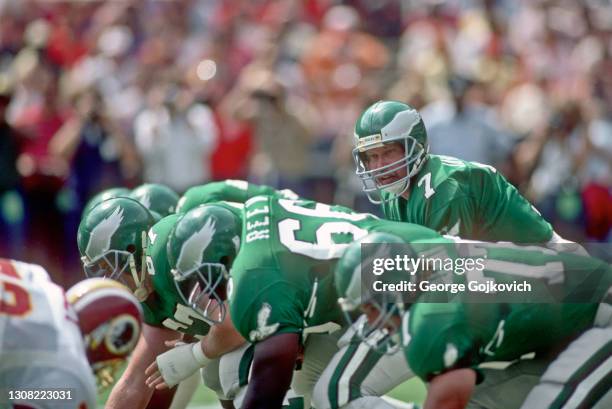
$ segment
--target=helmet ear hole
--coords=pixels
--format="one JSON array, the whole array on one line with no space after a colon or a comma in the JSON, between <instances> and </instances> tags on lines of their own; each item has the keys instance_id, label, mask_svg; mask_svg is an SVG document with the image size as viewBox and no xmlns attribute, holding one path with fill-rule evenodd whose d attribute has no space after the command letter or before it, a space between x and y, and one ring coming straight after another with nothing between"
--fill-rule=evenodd
<instances>
[{"instance_id":1,"label":"helmet ear hole","mask_svg":"<svg viewBox=\"0 0 612 409\"><path fill-rule=\"evenodd\" d=\"M129 244L126 248L126 250L130 252L131 253L135 253L136 251L136 246L133 244Z\"/></svg>"}]
</instances>

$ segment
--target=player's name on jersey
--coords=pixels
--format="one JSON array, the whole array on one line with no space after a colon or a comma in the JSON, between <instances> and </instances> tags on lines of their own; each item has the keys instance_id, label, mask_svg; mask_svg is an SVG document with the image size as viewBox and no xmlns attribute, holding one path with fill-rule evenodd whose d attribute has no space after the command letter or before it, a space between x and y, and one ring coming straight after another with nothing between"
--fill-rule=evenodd
<instances>
[{"instance_id":1,"label":"player's name on jersey","mask_svg":"<svg viewBox=\"0 0 612 409\"><path fill-rule=\"evenodd\" d=\"M380 280L372 282L372 288L376 293L387 292L433 293L437 293L456 294L468 292L491 294L507 292L523 293L532 291L532 286L527 280L516 280L512 282L497 283L491 280L469 280L465 283L455 283L433 282L424 280L417 283L405 280L394 283L386 283Z\"/></svg>"}]
</instances>

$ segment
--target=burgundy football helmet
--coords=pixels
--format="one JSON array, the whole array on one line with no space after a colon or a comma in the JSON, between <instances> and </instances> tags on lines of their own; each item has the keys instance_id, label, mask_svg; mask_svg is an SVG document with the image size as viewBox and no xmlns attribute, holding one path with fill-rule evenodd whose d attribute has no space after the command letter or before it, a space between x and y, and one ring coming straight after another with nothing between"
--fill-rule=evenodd
<instances>
[{"instance_id":1,"label":"burgundy football helmet","mask_svg":"<svg viewBox=\"0 0 612 409\"><path fill-rule=\"evenodd\" d=\"M113 384L115 373L124 361L134 349L141 333L143 313L140 305L128 288L114 280L101 278L91 278L82 281L70 288L66 294L69 302L77 314L79 326L85 342L87 357L97 378L99 386L106 387Z\"/></svg>"}]
</instances>

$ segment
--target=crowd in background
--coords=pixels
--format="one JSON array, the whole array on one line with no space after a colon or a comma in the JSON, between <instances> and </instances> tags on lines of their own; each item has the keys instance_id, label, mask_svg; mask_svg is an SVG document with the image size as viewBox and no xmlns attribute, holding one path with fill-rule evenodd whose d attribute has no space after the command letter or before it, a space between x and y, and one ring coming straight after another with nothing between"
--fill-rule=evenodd
<instances>
[{"instance_id":1,"label":"crowd in background","mask_svg":"<svg viewBox=\"0 0 612 409\"><path fill-rule=\"evenodd\" d=\"M529 198L562 235L573 240L612 241L612 4L605 0L181 0L64 1L0 0L0 254L45 264L61 283L73 282L78 265L75 236L82 209L87 199L103 188L151 182L164 183L180 193L192 185L225 178L243 179L289 189L315 199L375 212L361 193L351 158L352 128L361 110L380 98L407 102L420 110L428 131L431 152L494 165Z\"/></svg>"}]
</instances>

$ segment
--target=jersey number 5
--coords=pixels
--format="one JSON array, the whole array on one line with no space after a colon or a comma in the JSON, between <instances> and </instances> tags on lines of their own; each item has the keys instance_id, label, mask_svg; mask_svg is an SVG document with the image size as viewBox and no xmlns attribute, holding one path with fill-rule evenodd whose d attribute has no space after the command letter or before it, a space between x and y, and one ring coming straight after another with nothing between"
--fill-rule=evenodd
<instances>
[{"instance_id":1,"label":"jersey number 5","mask_svg":"<svg viewBox=\"0 0 612 409\"><path fill-rule=\"evenodd\" d=\"M4 314L8 315L21 317L27 315L31 310L31 305L30 296L27 290L17 283L7 281L4 277L10 277L19 279L19 276L12 265L7 261L0 261L0 314Z\"/></svg>"}]
</instances>

